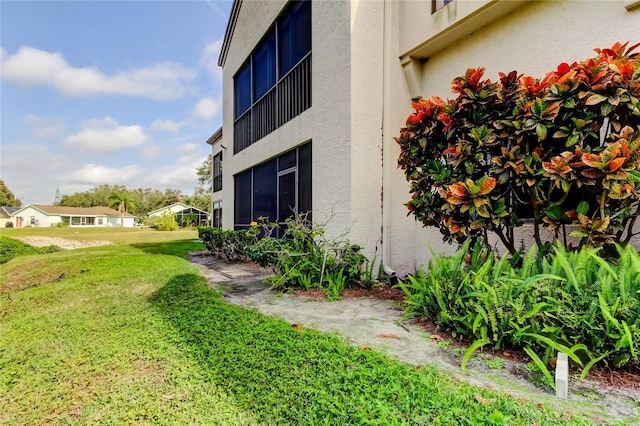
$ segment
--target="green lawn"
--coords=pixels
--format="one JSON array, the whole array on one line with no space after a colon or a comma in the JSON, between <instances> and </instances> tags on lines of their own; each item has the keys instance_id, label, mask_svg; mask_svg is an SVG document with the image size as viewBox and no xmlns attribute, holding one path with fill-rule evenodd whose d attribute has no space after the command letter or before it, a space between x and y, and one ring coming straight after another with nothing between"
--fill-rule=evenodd
<instances>
[{"instance_id":1,"label":"green lawn","mask_svg":"<svg viewBox=\"0 0 640 426\"><path fill-rule=\"evenodd\" d=\"M435 424L447 425L506 424L515 425L590 424L585 420L498 393L458 383L428 367L419 369L392 360L376 352L348 346L336 336L298 329L280 320L268 318L253 311L227 304L220 296L209 290L204 280L184 258L185 253L203 247L194 241L156 242L135 240L133 246L124 244L124 237L118 245L17 257L0 268L0 424L197 424L244 425L255 424L294 425ZM116 238L107 233L97 239Z\"/></svg>"},{"instance_id":2,"label":"green lawn","mask_svg":"<svg viewBox=\"0 0 640 426\"><path fill-rule=\"evenodd\" d=\"M179 229L175 231L167 232L158 231L154 229L144 228L89 228L67 227L65 228L0 228L0 235L11 238L33 236L40 236L66 238L77 240L94 240L109 241L115 244L150 243L156 242L181 240L190 239L198 239L197 228Z\"/></svg>"}]
</instances>

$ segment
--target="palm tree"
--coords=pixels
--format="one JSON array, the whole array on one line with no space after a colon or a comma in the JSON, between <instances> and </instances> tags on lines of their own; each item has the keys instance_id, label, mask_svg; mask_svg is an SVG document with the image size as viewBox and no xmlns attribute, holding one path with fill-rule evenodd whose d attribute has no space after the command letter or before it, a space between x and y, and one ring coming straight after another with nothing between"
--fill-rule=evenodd
<instances>
[{"instance_id":1,"label":"palm tree","mask_svg":"<svg viewBox=\"0 0 640 426\"><path fill-rule=\"evenodd\" d=\"M135 208L135 206L130 196L127 192L123 191L113 191L109 197L109 207L113 208L117 206L120 215L121 227L125 226L124 225L124 213L131 210Z\"/></svg>"}]
</instances>

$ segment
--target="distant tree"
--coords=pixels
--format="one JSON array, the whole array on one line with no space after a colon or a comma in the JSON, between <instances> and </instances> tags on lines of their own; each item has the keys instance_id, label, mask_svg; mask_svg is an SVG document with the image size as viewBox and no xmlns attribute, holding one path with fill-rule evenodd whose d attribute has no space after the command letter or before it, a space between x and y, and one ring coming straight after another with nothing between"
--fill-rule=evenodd
<instances>
[{"instance_id":1,"label":"distant tree","mask_svg":"<svg viewBox=\"0 0 640 426\"><path fill-rule=\"evenodd\" d=\"M209 154L200 166L196 170L199 185L206 189L210 192L212 188L212 182L213 178L212 173L212 166L213 158L212 154Z\"/></svg>"},{"instance_id":2,"label":"distant tree","mask_svg":"<svg viewBox=\"0 0 640 426\"><path fill-rule=\"evenodd\" d=\"M210 200L207 196L205 191L197 189L195 194L190 198L182 194L179 190L167 188L163 191L156 189L146 188L128 189L124 186L103 184L87 191L62 196L58 205L73 207L116 206L112 204L112 195L115 193L126 194L128 200L126 212L136 215L139 221L143 222L148 213L154 210L182 201L189 203L187 200L194 201L196 207L206 211Z\"/></svg>"},{"instance_id":3,"label":"distant tree","mask_svg":"<svg viewBox=\"0 0 640 426\"><path fill-rule=\"evenodd\" d=\"M211 205L211 191L201 187L197 187L193 195L191 196L186 196L184 200L185 203L202 211L209 212Z\"/></svg>"},{"instance_id":4,"label":"distant tree","mask_svg":"<svg viewBox=\"0 0 640 426\"><path fill-rule=\"evenodd\" d=\"M196 189L194 193L189 199L188 204L201 210L211 213L211 209L213 182L212 165L213 167L213 157L210 153L200 166L196 170L199 185Z\"/></svg>"},{"instance_id":5,"label":"distant tree","mask_svg":"<svg viewBox=\"0 0 640 426\"><path fill-rule=\"evenodd\" d=\"M127 210L131 211L135 209L135 205L133 203L132 198L128 192L122 191L114 191L109 197L109 206L113 208L117 206L120 215L121 227L125 226L124 225L124 214Z\"/></svg>"},{"instance_id":6,"label":"distant tree","mask_svg":"<svg viewBox=\"0 0 640 426\"><path fill-rule=\"evenodd\" d=\"M0 206L15 207L20 207L22 203L21 200L17 199L10 189L8 188L3 180L0 180Z\"/></svg>"},{"instance_id":7,"label":"distant tree","mask_svg":"<svg viewBox=\"0 0 640 426\"><path fill-rule=\"evenodd\" d=\"M58 205L73 207L84 207L105 206L109 205L109 198L113 192L128 192L125 186L119 185L112 186L107 184L103 184L87 191L76 193L69 195L63 195Z\"/></svg>"}]
</instances>

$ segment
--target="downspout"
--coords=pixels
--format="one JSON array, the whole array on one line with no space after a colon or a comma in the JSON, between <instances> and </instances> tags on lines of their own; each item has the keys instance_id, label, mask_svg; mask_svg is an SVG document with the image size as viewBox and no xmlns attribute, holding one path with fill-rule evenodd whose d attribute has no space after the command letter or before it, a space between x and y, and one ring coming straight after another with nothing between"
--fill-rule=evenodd
<instances>
[{"instance_id":1,"label":"downspout","mask_svg":"<svg viewBox=\"0 0 640 426\"><path fill-rule=\"evenodd\" d=\"M384 273L395 280L396 272L390 268L391 258L391 252L390 229L391 225L390 214L391 201L389 196L390 192L392 163L391 152L392 133L391 126L391 83L390 79L391 75L391 60L390 60L392 37L392 5L390 0L384 0L383 19L383 82L382 105L381 153L382 161L381 216L381 236L382 264Z\"/></svg>"}]
</instances>

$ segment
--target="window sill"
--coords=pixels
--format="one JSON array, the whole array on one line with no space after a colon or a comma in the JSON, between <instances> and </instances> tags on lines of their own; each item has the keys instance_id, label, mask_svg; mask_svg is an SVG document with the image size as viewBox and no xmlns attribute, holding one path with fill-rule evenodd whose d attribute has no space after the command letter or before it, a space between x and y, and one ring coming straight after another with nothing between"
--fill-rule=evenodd
<instances>
[{"instance_id":1,"label":"window sill","mask_svg":"<svg viewBox=\"0 0 640 426\"><path fill-rule=\"evenodd\" d=\"M640 6L640 0L624 0L623 3L624 6L627 11L629 11L639 6Z\"/></svg>"}]
</instances>

